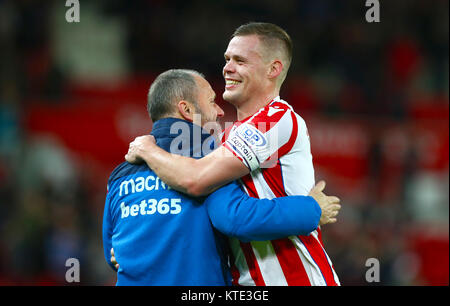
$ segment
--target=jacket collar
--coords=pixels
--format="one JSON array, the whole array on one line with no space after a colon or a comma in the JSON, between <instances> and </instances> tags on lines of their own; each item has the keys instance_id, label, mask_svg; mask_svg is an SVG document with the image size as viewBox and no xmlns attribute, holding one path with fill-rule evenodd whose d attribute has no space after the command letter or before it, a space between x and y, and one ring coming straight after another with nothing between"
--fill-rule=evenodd
<instances>
[{"instance_id":1,"label":"jacket collar","mask_svg":"<svg viewBox=\"0 0 450 306\"><path fill-rule=\"evenodd\" d=\"M215 144L213 137L199 126L183 119L173 118L164 118L154 122L151 134L155 137L157 145L168 152L185 156L196 157L202 157L205 150L204 149L209 147L210 151L214 148Z\"/></svg>"}]
</instances>

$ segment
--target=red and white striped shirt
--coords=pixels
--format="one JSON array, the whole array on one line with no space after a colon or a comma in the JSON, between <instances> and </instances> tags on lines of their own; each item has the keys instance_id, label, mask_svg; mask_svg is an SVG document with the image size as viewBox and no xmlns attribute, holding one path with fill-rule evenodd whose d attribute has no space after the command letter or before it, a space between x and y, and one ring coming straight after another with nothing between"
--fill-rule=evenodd
<instances>
[{"instance_id":1,"label":"red and white striped shirt","mask_svg":"<svg viewBox=\"0 0 450 306\"><path fill-rule=\"evenodd\" d=\"M255 114L243 120L235 122L233 126L225 131L222 137L223 145L242 161L252 171L247 175L242 177L240 181L249 195L256 198L271 198L289 195L307 195L315 183L309 137L305 122L292 108L287 102L277 97L265 107L261 109ZM291 236L286 238L268 241L262 241L242 242L235 238L229 238L233 257L232 266L233 284L248 286L255 285L259 286L270 285L274 286L293 285L340 285L338 277L328 256L323 246L320 228L318 228L307 236Z\"/></svg>"}]
</instances>

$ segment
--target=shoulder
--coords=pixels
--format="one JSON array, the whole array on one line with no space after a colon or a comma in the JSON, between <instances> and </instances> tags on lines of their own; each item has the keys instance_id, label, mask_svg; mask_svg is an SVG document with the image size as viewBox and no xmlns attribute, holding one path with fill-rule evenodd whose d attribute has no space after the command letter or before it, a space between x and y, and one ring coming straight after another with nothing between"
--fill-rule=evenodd
<instances>
[{"instance_id":1,"label":"shoulder","mask_svg":"<svg viewBox=\"0 0 450 306\"><path fill-rule=\"evenodd\" d=\"M247 120L244 122L252 124L256 126L259 124L270 123L275 123L279 122L283 120L290 120L290 118L293 113L293 109L286 101L276 98L270 103L261 109Z\"/></svg>"},{"instance_id":2,"label":"shoulder","mask_svg":"<svg viewBox=\"0 0 450 306\"><path fill-rule=\"evenodd\" d=\"M252 127L265 134L269 133L273 133L286 135L288 131L290 131L297 126L297 121L299 117L294 111L291 105L290 105L285 101L277 98L260 110L241 124L244 126L240 129L247 129Z\"/></svg>"},{"instance_id":3,"label":"shoulder","mask_svg":"<svg viewBox=\"0 0 450 306\"><path fill-rule=\"evenodd\" d=\"M137 165L126 162L122 162L124 163L119 164L112 172L108 180L108 185L109 185L114 181L119 179L125 176L127 176L140 172L148 170L150 170L148 166L145 163Z\"/></svg>"},{"instance_id":4,"label":"shoulder","mask_svg":"<svg viewBox=\"0 0 450 306\"><path fill-rule=\"evenodd\" d=\"M280 112L280 116L278 117L279 121L286 123L292 124L294 128L299 127L305 127L306 123L303 117L297 113L291 105L287 102L279 98L279 97L267 106L266 106L268 114L276 112Z\"/></svg>"}]
</instances>

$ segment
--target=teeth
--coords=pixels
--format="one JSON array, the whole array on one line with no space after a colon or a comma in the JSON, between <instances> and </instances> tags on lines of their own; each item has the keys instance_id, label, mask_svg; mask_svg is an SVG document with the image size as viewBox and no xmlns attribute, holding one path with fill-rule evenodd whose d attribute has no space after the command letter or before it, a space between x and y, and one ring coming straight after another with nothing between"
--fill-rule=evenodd
<instances>
[{"instance_id":1,"label":"teeth","mask_svg":"<svg viewBox=\"0 0 450 306\"><path fill-rule=\"evenodd\" d=\"M240 81L228 80L226 80L226 85L236 85L240 83Z\"/></svg>"}]
</instances>

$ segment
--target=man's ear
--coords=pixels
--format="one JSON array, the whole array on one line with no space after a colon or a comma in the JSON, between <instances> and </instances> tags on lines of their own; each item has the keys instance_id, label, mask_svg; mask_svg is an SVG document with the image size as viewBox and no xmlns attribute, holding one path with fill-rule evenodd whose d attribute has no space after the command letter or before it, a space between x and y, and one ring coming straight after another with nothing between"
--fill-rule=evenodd
<instances>
[{"instance_id":1,"label":"man's ear","mask_svg":"<svg viewBox=\"0 0 450 306\"><path fill-rule=\"evenodd\" d=\"M193 121L194 109L192 104L187 101L183 100L182 100L178 102L177 107L178 110L180 114L183 118L184 119L191 122Z\"/></svg>"},{"instance_id":2,"label":"man's ear","mask_svg":"<svg viewBox=\"0 0 450 306\"><path fill-rule=\"evenodd\" d=\"M283 67L283 65L281 61L279 60L275 60L271 63L270 68L268 73L268 77L272 79L272 78L276 78L281 74Z\"/></svg>"}]
</instances>

